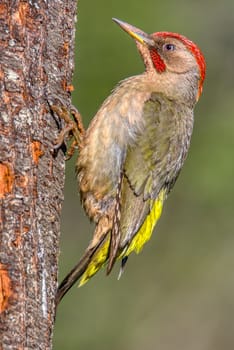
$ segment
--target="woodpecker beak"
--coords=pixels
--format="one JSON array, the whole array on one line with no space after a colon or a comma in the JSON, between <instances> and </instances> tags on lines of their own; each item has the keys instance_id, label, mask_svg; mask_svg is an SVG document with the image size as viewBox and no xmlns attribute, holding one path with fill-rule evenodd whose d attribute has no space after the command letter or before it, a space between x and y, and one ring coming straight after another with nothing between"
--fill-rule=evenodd
<instances>
[{"instance_id":1,"label":"woodpecker beak","mask_svg":"<svg viewBox=\"0 0 234 350\"><path fill-rule=\"evenodd\" d=\"M115 18L112 18L115 23L116 23L125 31L132 37L136 40L142 44L149 46L154 46L154 41L150 36L150 35L135 27L127 23Z\"/></svg>"}]
</instances>

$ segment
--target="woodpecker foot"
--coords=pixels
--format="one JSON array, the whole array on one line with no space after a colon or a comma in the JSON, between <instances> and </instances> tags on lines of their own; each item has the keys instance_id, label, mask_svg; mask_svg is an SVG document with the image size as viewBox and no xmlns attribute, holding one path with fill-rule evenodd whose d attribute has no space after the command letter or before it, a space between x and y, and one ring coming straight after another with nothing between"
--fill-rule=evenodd
<instances>
[{"instance_id":1,"label":"woodpecker foot","mask_svg":"<svg viewBox=\"0 0 234 350\"><path fill-rule=\"evenodd\" d=\"M51 108L59 117L59 118L64 120L66 124L64 128L61 131L55 144L54 149L59 149L63 144L65 139L73 139L69 147L68 148L66 156L66 160L70 159L73 155L76 149L82 149L82 144L83 138L85 131L80 113L73 107L72 107L70 111L64 106L58 107L60 106L52 105ZM72 117L74 119L71 119L71 115Z\"/></svg>"}]
</instances>

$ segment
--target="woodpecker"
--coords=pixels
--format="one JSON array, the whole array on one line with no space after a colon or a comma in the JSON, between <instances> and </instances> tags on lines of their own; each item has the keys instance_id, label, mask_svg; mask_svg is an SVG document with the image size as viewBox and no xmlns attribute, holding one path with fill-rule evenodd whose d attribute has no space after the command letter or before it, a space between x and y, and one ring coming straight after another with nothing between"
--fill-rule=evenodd
<instances>
[{"instance_id":1,"label":"woodpecker","mask_svg":"<svg viewBox=\"0 0 234 350\"><path fill-rule=\"evenodd\" d=\"M77 162L77 175L82 205L88 216L96 225L92 239L80 261L65 278L59 286L56 300L57 304L76 281L80 279L79 285L86 283L101 267L106 266L108 275L112 269L116 259L121 261L120 276L123 270L129 255L134 251L138 253L149 239L162 211L164 201L174 185L187 156L193 128L194 116L193 110L201 94L205 75L206 66L204 56L198 47L183 35L169 32L157 32L150 35L131 25L117 19L112 19L134 39L138 50L144 62L145 70L142 74L131 77L121 81L101 106L88 128L79 139L79 154Z\"/></svg>"}]
</instances>

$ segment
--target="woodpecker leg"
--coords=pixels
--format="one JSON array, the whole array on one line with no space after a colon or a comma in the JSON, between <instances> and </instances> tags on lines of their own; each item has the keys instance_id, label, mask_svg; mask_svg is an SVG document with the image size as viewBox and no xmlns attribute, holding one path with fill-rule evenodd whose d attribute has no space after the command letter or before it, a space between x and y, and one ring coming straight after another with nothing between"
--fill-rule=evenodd
<instances>
[{"instance_id":1,"label":"woodpecker leg","mask_svg":"<svg viewBox=\"0 0 234 350\"><path fill-rule=\"evenodd\" d=\"M66 158L69 159L73 156L74 153L76 148L80 149L82 148L82 144L84 133L85 135L85 130L82 122L82 118L80 114L73 106L69 112L64 106L60 107L56 106L57 105L52 105L51 108L59 117L65 121L66 125L61 131L54 147L56 149L60 148L64 142L64 141L67 137L69 139L73 138L73 140L71 144L68 149ZM71 118L71 114L73 118L72 120Z\"/></svg>"}]
</instances>

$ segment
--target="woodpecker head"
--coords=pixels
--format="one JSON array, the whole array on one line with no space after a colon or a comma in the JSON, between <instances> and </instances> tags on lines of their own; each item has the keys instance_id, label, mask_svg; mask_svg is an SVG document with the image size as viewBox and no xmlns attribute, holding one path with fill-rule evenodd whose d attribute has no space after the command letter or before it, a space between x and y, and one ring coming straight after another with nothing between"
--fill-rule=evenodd
<instances>
[{"instance_id":1,"label":"woodpecker head","mask_svg":"<svg viewBox=\"0 0 234 350\"><path fill-rule=\"evenodd\" d=\"M137 47L144 61L146 72L154 72L161 75L168 73L179 75L187 75L191 72L196 80L197 86L197 101L201 94L205 75L206 66L204 56L198 47L191 41L184 36L176 33L166 32L157 32L152 34L148 34L137 28L127 23L114 18L112 19L124 30L136 40Z\"/></svg>"}]
</instances>

